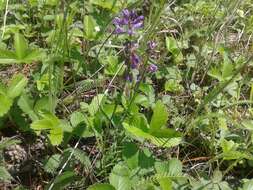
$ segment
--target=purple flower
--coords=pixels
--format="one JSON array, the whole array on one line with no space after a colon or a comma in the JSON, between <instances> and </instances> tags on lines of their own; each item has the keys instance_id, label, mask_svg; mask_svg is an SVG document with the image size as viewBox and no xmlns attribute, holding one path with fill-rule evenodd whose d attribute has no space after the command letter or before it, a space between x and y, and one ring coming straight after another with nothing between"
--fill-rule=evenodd
<instances>
[{"instance_id":1,"label":"purple flower","mask_svg":"<svg viewBox=\"0 0 253 190\"><path fill-rule=\"evenodd\" d=\"M121 34L126 33L130 35L134 34L134 30L141 28L144 26L144 16L138 16L136 12L133 10L129 11L128 9L124 9L121 13L119 17L115 17L113 21L113 23L116 28L114 33L117 34Z\"/></svg>"},{"instance_id":2,"label":"purple flower","mask_svg":"<svg viewBox=\"0 0 253 190\"><path fill-rule=\"evenodd\" d=\"M128 81L131 82L132 81L132 77L129 75L128 74L125 78L127 82Z\"/></svg>"},{"instance_id":3,"label":"purple flower","mask_svg":"<svg viewBox=\"0 0 253 190\"><path fill-rule=\"evenodd\" d=\"M125 33L125 30L124 29L120 27L116 27L113 33L116 34L121 34Z\"/></svg>"},{"instance_id":4,"label":"purple flower","mask_svg":"<svg viewBox=\"0 0 253 190\"><path fill-rule=\"evenodd\" d=\"M130 57L130 60L132 69L138 68L137 67L140 62L140 58L137 54L133 53L132 53Z\"/></svg>"},{"instance_id":5,"label":"purple flower","mask_svg":"<svg viewBox=\"0 0 253 190\"><path fill-rule=\"evenodd\" d=\"M155 49L156 45L157 46L156 42L152 41L149 41L147 44L149 49L151 50Z\"/></svg>"},{"instance_id":6,"label":"purple flower","mask_svg":"<svg viewBox=\"0 0 253 190\"><path fill-rule=\"evenodd\" d=\"M149 71L152 73L156 72L158 69L158 68L155 64L151 64L149 67Z\"/></svg>"}]
</instances>

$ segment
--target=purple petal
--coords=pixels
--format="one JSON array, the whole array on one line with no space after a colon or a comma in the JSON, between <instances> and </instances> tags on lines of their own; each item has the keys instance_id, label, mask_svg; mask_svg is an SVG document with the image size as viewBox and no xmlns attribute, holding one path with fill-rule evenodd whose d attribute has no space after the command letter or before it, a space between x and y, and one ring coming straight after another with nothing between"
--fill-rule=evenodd
<instances>
[{"instance_id":1,"label":"purple petal","mask_svg":"<svg viewBox=\"0 0 253 190\"><path fill-rule=\"evenodd\" d=\"M158 69L158 68L155 64L151 64L149 67L149 71L152 73L156 72Z\"/></svg>"},{"instance_id":2,"label":"purple petal","mask_svg":"<svg viewBox=\"0 0 253 190\"><path fill-rule=\"evenodd\" d=\"M152 41L149 41L147 44L149 49L151 50L155 49L156 45L157 46L156 42Z\"/></svg>"},{"instance_id":3,"label":"purple petal","mask_svg":"<svg viewBox=\"0 0 253 190\"><path fill-rule=\"evenodd\" d=\"M139 22L137 23L132 25L132 28L136 29L141 28L144 26L143 22Z\"/></svg>"},{"instance_id":4,"label":"purple petal","mask_svg":"<svg viewBox=\"0 0 253 190\"><path fill-rule=\"evenodd\" d=\"M131 82L132 81L132 77L129 75L128 74L125 78L127 82L128 81Z\"/></svg>"},{"instance_id":5,"label":"purple petal","mask_svg":"<svg viewBox=\"0 0 253 190\"><path fill-rule=\"evenodd\" d=\"M134 33L133 29L129 29L128 32L129 35L133 35Z\"/></svg>"},{"instance_id":6,"label":"purple petal","mask_svg":"<svg viewBox=\"0 0 253 190\"><path fill-rule=\"evenodd\" d=\"M140 16L139 16L135 19L134 19L132 23L135 24L141 22L145 21L144 20L144 16L142 15Z\"/></svg>"},{"instance_id":7,"label":"purple petal","mask_svg":"<svg viewBox=\"0 0 253 190\"><path fill-rule=\"evenodd\" d=\"M122 34L126 32L124 29L118 26L117 26L114 31L113 33L116 34Z\"/></svg>"},{"instance_id":8,"label":"purple petal","mask_svg":"<svg viewBox=\"0 0 253 190\"><path fill-rule=\"evenodd\" d=\"M137 54L133 53L133 55L132 53L130 58L131 64L131 66L133 69L137 67L140 62L140 58Z\"/></svg>"},{"instance_id":9,"label":"purple petal","mask_svg":"<svg viewBox=\"0 0 253 190\"><path fill-rule=\"evenodd\" d=\"M130 16L130 11L128 9L124 9L122 10L122 14L125 18L129 18Z\"/></svg>"},{"instance_id":10,"label":"purple petal","mask_svg":"<svg viewBox=\"0 0 253 190\"><path fill-rule=\"evenodd\" d=\"M133 21L137 16L137 13L133 10L131 10L129 14L129 15Z\"/></svg>"}]
</instances>

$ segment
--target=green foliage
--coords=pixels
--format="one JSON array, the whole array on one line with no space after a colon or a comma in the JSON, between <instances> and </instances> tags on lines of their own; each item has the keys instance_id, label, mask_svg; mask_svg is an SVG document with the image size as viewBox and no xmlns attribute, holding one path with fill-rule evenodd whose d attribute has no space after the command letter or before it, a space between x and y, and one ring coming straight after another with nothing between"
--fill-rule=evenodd
<instances>
[{"instance_id":1,"label":"green foliage","mask_svg":"<svg viewBox=\"0 0 253 190\"><path fill-rule=\"evenodd\" d=\"M13 51L1 49L0 54L0 64L11 64L18 63L16 64L25 63L31 63L35 61L40 61L42 60L44 56L43 52L37 49L33 49L28 47L28 43L25 39L23 35L19 33L15 33L14 38L14 46L15 50Z\"/></svg>"},{"instance_id":2,"label":"green foliage","mask_svg":"<svg viewBox=\"0 0 253 190\"><path fill-rule=\"evenodd\" d=\"M37 132L39 133L44 130L45 130L49 131L48 138L49 138L52 145L58 145L62 142L63 138L64 132L71 132L72 130L71 126L66 122L57 118L56 116L49 113L45 113L43 114L42 115L42 119L35 121L31 124L31 128Z\"/></svg>"},{"instance_id":3,"label":"green foliage","mask_svg":"<svg viewBox=\"0 0 253 190\"><path fill-rule=\"evenodd\" d=\"M21 94L28 82L25 76L21 74L17 74L13 76L8 86L7 87L2 84L0 84L0 101L1 105L0 110L0 117L7 113L11 107L15 98L19 96Z\"/></svg>"}]
</instances>

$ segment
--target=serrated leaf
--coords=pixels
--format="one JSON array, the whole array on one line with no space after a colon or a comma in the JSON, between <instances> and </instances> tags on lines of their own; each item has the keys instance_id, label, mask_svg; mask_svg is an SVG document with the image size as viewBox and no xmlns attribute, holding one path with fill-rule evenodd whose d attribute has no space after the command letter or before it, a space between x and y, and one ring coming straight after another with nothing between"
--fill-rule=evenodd
<instances>
[{"instance_id":1,"label":"serrated leaf","mask_svg":"<svg viewBox=\"0 0 253 190\"><path fill-rule=\"evenodd\" d=\"M70 171L67 171L56 177L55 181L54 179L54 184L52 189L50 190L61 190L65 188L65 187L71 183L75 182L77 178L76 174L74 172Z\"/></svg>"},{"instance_id":2,"label":"serrated leaf","mask_svg":"<svg viewBox=\"0 0 253 190\"><path fill-rule=\"evenodd\" d=\"M181 161L177 160L179 159L174 158L172 159L167 162L157 162L155 165L155 166L158 176L169 177L175 177L182 176L182 165Z\"/></svg>"},{"instance_id":3,"label":"serrated leaf","mask_svg":"<svg viewBox=\"0 0 253 190\"><path fill-rule=\"evenodd\" d=\"M150 124L150 130L149 130L151 134L155 132L156 132L161 129L161 127L165 126L167 122L168 118L168 114L166 106L160 101L158 101L155 106Z\"/></svg>"},{"instance_id":4,"label":"serrated leaf","mask_svg":"<svg viewBox=\"0 0 253 190\"><path fill-rule=\"evenodd\" d=\"M7 93L8 97L13 98L14 98L20 95L24 89L28 82L26 77L24 75L20 74L17 74L13 76L10 83L8 87Z\"/></svg>"},{"instance_id":5,"label":"serrated leaf","mask_svg":"<svg viewBox=\"0 0 253 190\"><path fill-rule=\"evenodd\" d=\"M87 190L116 190L112 185L108 184L95 184L91 186L89 186Z\"/></svg>"},{"instance_id":6,"label":"serrated leaf","mask_svg":"<svg viewBox=\"0 0 253 190\"><path fill-rule=\"evenodd\" d=\"M91 162L89 158L86 153L85 151L84 153L84 151L77 148L76 149L70 148L66 150L71 153L73 150L73 155L75 158L76 159L80 161L82 165L83 165L87 168L90 168L91 166Z\"/></svg>"},{"instance_id":7,"label":"serrated leaf","mask_svg":"<svg viewBox=\"0 0 253 190\"><path fill-rule=\"evenodd\" d=\"M38 120L38 116L37 115L34 111L33 107L34 103L34 101L29 98L26 94L24 94L19 98L18 103L18 105L22 111L28 115L31 119L33 121L34 121Z\"/></svg>"},{"instance_id":8,"label":"serrated leaf","mask_svg":"<svg viewBox=\"0 0 253 190\"><path fill-rule=\"evenodd\" d=\"M109 177L110 184L111 184L118 190L131 190L133 183L132 185L133 181L130 178L130 171L126 166L121 163L119 164L115 165Z\"/></svg>"},{"instance_id":9,"label":"serrated leaf","mask_svg":"<svg viewBox=\"0 0 253 190\"><path fill-rule=\"evenodd\" d=\"M45 162L44 166L44 170L49 173L54 174L60 165L61 161L61 155L59 154L55 154L53 155Z\"/></svg>"},{"instance_id":10,"label":"serrated leaf","mask_svg":"<svg viewBox=\"0 0 253 190\"><path fill-rule=\"evenodd\" d=\"M85 116L80 112L73 112L70 117L70 121L72 126L75 127L79 125L81 123L85 121Z\"/></svg>"},{"instance_id":11,"label":"serrated leaf","mask_svg":"<svg viewBox=\"0 0 253 190\"><path fill-rule=\"evenodd\" d=\"M56 116L49 113L42 113L43 119L38 120L34 121L31 125L31 128L35 130L35 131L39 133L43 130L48 130L49 132L48 136L53 146L54 145L58 145L62 142L63 138L63 135L64 131L69 132L73 131L71 130L73 129L69 126L68 122L66 122L57 118Z\"/></svg>"}]
</instances>

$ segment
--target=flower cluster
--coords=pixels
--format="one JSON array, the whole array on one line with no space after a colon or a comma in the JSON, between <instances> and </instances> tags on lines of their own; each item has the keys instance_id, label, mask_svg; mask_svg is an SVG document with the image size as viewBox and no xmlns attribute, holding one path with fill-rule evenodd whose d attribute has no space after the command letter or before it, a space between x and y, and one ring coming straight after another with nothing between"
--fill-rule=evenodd
<instances>
[{"instance_id":1,"label":"flower cluster","mask_svg":"<svg viewBox=\"0 0 253 190\"><path fill-rule=\"evenodd\" d=\"M114 26L116 27L114 31L115 34L124 34L126 33L130 35L134 34L134 30L141 28L144 26L144 17L143 15L139 16L138 15L134 10L129 11L128 9L124 9L121 13L119 17L116 17L113 21Z\"/></svg>"},{"instance_id":2,"label":"flower cluster","mask_svg":"<svg viewBox=\"0 0 253 190\"><path fill-rule=\"evenodd\" d=\"M115 28L113 33L116 34L126 34L130 37L126 43L124 46L125 46L125 51L126 59L125 63L132 69L139 69L142 61L140 57L137 52L138 44L133 42L132 40L136 31L144 26L144 17L143 15L139 15L133 10L124 9L119 15L119 16L114 18L113 21ZM154 41L149 41L147 44L147 52L150 56L154 55L154 51L157 45ZM156 72L158 68L155 64L151 64L148 66L148 70L151 74L152 73ZM126 80L131 81L132 81L132 77L130 73L126 73ZM138 75L136 80L139 80L139 75ZM129 41L130 38L131 41Z\"/></svg>"}]
</instances>

